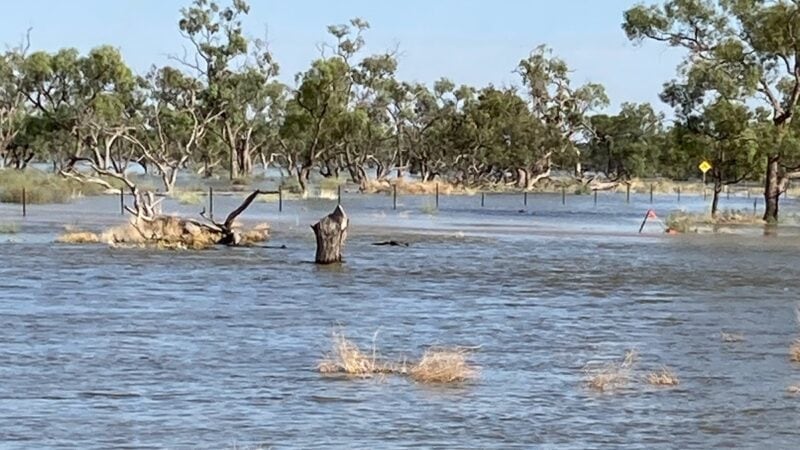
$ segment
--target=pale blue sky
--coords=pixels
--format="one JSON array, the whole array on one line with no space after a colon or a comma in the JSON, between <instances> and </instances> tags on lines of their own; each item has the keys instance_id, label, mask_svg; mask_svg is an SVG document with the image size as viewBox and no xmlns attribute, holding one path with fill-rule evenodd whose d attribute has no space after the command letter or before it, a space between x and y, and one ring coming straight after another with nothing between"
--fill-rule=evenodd
<instances>
[{"instance_id":1,"label":"pale blue sky","mask_svg":"<svg viewBox=\"0 0 800 450\"><path fill-rule=\"evenodd\" d=\"M251 0L251 12L245 21L247 34L261 38L267 33L271 48L282 68L281 78L288 82L319 54L316 46L326 38L326 25L345 22L355 15L364 18L373 25L367 36L367 51L379 52L399 45L401 52L399 77L429 83L444 75L456 82L480 86L492 83L499 85L517 84L517 77L512 72L518 62L540 43L548 44L574 68L573 79L579 83L590 81L604 83L614 106L626 101L651 102L660 110L666 110L657 97L663 83L674 75L681 53L656 45L635 46L628 41L620 27L623 11L637 0L407 0L401 1L357 0ZM32 26L32 48L51 50L69 46L85 51L96 45L107 44L120 48L129 64L139 73L145 73L151 64L168 64L167 54L182 54L185 44L176 28L180 8L189 4L189 0L40 0L10 1L6 0L0 18L0 42L13 45Z\"/></svg>"}]
</instances>

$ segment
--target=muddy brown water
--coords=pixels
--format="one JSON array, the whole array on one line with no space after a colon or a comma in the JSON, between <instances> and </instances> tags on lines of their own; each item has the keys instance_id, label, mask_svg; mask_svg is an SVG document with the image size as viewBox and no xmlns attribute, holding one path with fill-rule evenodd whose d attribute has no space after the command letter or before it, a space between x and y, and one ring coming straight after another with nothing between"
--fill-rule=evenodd
<instances>
[{"instance_id":1,"label":"muddy brown water","mask_svg":"<svg viewBox=\"0 0 800 450\"><path fill-rule=\"evenodd\" d=\"M258 203L246 215L248 222L270 221L274 232L272 245L286 245L287 249L221 249L205 252L156 252L52 244L64 224L96 230L119 221L117 198L88 198L71 205L32 206L25 221L17 218L17 205L0 205L3 221L20 223L20 233L0 238L0 448L764 448L798 448L800 400L786 389L800 380L800 365L789 362L788 347L800 333L794 314L800 277L800 240L795 228L781 227L776 237L757 232L703 236L664 236L655 224L636 234L650 198L603 197L596 208L591 197L571 197L564 207L559 196L530 196L525 208L520 196L490 196L482 209L479 196L442 197L440 211L432 213L432 197L405 197L393 212L390 197L346 195L343 203L353 219L344 267L313 266L313 237L308 225L332 208L336 201L288 201L280 215L274 202ZM366 349L375 341L384 356L414 358L431 344L479 347L469 357L480 369L479 379L459 385L426 387L401 378L353 380L321 376L313 368L329 347L331 331L339 326ZM597 393L583 387L584 365L617 360L632 347L641 353L636 376L666 364L680 376L680 386L658 389L635 380L619 392ZM684 196L679 206L673 198L657 198L654 207L660 216L677 207L702 211L703 201ZM375 247L371 243L391 239L411 242L409 247ZM214 211L229 211L240 199L220 197ZM720 332L743 334L743 342L722 343ZM195 214L200 207L167 204L167 209ZM752 207L751 199L732 199L732 207ZM787 201L784 212L799 209Z\"/></svg>"}]
</instances>

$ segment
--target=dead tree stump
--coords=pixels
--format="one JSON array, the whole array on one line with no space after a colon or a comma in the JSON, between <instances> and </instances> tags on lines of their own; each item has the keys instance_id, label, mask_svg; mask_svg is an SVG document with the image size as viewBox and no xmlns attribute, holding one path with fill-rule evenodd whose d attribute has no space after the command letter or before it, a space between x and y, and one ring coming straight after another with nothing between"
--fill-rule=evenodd
<instances>
[{"instance_id":1,"label":"dead tree stump","mask_svg":"<svg viewBox=\"0 0 800 450\"><path fill-rule=\"evenodd\" d=\"M311 227L316 235L316 245L317 243L315 262L318 264L329 264L342 262L342 252L347 235L347 230L349 221L342 206L338 205L332 213L322 219Z\"/></svg>"}]
</instances>

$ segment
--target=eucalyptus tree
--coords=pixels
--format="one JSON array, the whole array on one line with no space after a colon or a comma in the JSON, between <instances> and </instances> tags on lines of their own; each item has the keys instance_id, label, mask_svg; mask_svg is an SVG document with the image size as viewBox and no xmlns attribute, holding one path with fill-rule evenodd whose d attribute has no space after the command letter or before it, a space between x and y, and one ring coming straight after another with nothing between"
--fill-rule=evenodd
<instances>
[{"instance_id":1,"label":"eucalyptus tree","mask_svg":"<svg viewBox=\"0 0 800 450\"><path fill-rule=\"evenodd\" d=\"M682 117L676 126L682 130L678 133L680 150L687 154L692 161L707 161L712 165L708 175L713 185L711 209L711 217L717 217L719 198L724 186L738 183L753 176L758 169L763 167L761 151L758 118L747 106L739 102L719 97L697 111Z\"/></svg>"},{"instance_id":2,"label":"eucalyptus tree","mask_svg":"<svg viewBox=\"0 0 800 450\"><path fill-rule=\"evenodd\" d=\"M9 49L0 55L0 165L4 167L11 165L19 169L24 168L28 161L33 158L34 154L29 147L21 147L15 141L19 133L32 127L33 123L29 121L30 112L24 91L21 87L22 66L29 47L29 41L26 35L26 40L17 47Z\"/></svg>"},{"instance_id":3,"label":"eucalyptus tree","mask_svg":"<svg viewBox=\"0 0 800 450\"><path fill-rule=\"evenodd\" d=\"M552 50L545 46L538 46L527 58L520 61L517 70L523 85L527 90L531 112L547 127L550 142L548 150L534 166L528 169L550 167L551 160L555 160L563 166L573 165L575 176L582 177L581 154L577 141L587 136L590 130L588 115L595 110L607 106L608 99L602 86L594 83L589 83L576 87L572 86L570 78L570 70L565 61L553 55ZM529 178L537 174L529 174Z\"/></svg>"},{"instance_id":4,"label":"eucalyptus tree","mask_svg":"<svg viewBox=\"0 0 800 450\"><path fill-rule=\"evenodd\" d=\"M648 6L640 4L624 12L623 30L632 41L651 40L687 50L687 54L679 69L680 75L689 83L698 84L729 100L737 99L741 101L759 100L771 111L773 149L767 152L765 178L765 220L774 221L778 219L779 199L786 175L794 169L797 147L782 145L790 132L790 126L800 101L800 5L797 0L667 0L660 4Z\"/></svg>"},{"instance_id":5,"label":"eucalyptus tree","mask_svg":"<svg viewBox=\"0 0 800 450\"><path fill-rule=\"evenodd\" d=\"M142 81L140 104L136 111L137 115L128 131L123 136L127 142L136 148L139 156L146 165L155 166L161 178L165 193L169 194L173 192L179 171L186 166L191 159L196 157L204 137L212 123L221 113L214 113L199 107L199 96L202 92L202 84L196 79L168 66L152 70Z\"/></svg>"},{"instance_id":6,"label":"eucalyptus tree","mask_svg":"<svg viewBox=\"0 0 800 450\"><path fill-rule=\"evenodd\" d=\"M192 53L176 59L200 79L205 88L201 96L203 112L199 115L219 117L214 123L209 137L213 134L217 139L209 140L206 150L223 148L230 178L235 180L250 169L248 156L239 143L241 126L236 123L243 106L235 103L235 94L250 93L252 85L244 89L239 83L251 84L253 73L243 76L234 67L236 62L246 57L248 53L248 41L244 34L241 18L249 13L250 7L245 0L232 0L231 4L223 6L214 1L204 0L194 0L190 6L181 10L181 18L178 23L181 33L191 44ZM207 166L214 155L208 152L205 156ZM271 61L268 57L264 62L267 66L271 66Z\"/></svg>"},{"instance_id":7,"label":"eucalyptus tree","mask_svg":"<svg viewBox=\"0 0 800 450\"><path fill-rule=\"evenodd\" d=\"M397 84L394 78L397 62L393 54L366 56L353 70L353 98L350 106L339 122L342 141L343 161L353 181L364 189L368 180L367 165L372 164L376 167L376 179L384 178L395 164L399 149L391 145L397 142L395 138L396 126L392 119L393 94Z\"/></svg>"},{"instance_id":8,"label":"eucalyptus tree","mask_svg":"<svg viewBox=\"0 0 800 450\"><path fill-rule=\"evenodd\" d=\"M363 33L370 27L367 22L357 18L351 20L349 25L336 25L328 27L328 31L336 41L332 47L324 47L325 51L332 49L332 54L327 57L324 51L322 57L312 62L311 68L295 77L297 88L286 106L285 117L279 133L279 140L285 165L296 178L304 194L307 190L311 172L316 165L340 152L344 144L341 126L345 126L342 115L347 114L350 106L355 82L354 75L355 57L362 50L365 43ZM340 127L333 126L338 122Z\"/></svg>"},{"instance_id":9,"label":"eucalyptus tree","mask_svg":"<svg viewBox=\"0 0 800 450\"><path fill-rule=\"evenodd\" d=\"M663 127L664 115L654 111L651 105L624 103L619 113L615 115L598 114L590 118L592 132L587 144L586 161L594 171L603 173L612 181L628 180L634 177L644 177L658 175L660 152L665 136Z\"/></svg>"}]
</instances>

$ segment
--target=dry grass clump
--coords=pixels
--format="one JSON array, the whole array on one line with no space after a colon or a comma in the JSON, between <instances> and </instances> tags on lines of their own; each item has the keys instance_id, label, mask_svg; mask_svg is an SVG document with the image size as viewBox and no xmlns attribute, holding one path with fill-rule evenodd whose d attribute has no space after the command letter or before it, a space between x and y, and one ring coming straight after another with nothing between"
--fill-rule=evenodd
<instances>
[{"instance_id":1,"label":"dry grass clump","mask_svg":"<svg viewBox=\"0 0 800 450\"><path fill-rule=\"evenodd\" d=\"M262 223L257 225L250 229L246 230L241 233L242 240L241 245L251 245L268 241L270 236L270 225L266 223Z\"/></svg>"},{"instance_id":2,"label":"dry grass clump","mask_svg":"<svg viewBox=\"0 0 800 450\"><path fill-rule=\"evenodd\" d=\"M671 229L682 233L697 232L708 229L713 230L713 226L734 225L763 225L764 222L760 216L754 216L751 212L736 210L725 210L718 212L716 217L712 218L709 213L690 213L683 211L677 211L670 213L666 221L666 225Z\"/></svg>"},{"instance_id":3,"label":"dry grass clump","mask_svg":"<svg viewBox=\"0 0 800 450\"><path fill-rule=\"evenodd\" d=\"M585 373L585 385L591 389L603 392L614 390L626 386L631 377L631 372L638 358L638 352L634 350L628 350L625 354L624 359L620 362L609 363L598 367L587 367L584 369Z\"/></svg>"},{"instance_id":4,"label":"dry grass clump","mask_svg":"<svg viewBox=\"0 0 800 450\"><path fill-rule=\"evenodd\" d=\"M392 362L380 356L375 344L377 333L373 338L373 345L370 353L362 351L354 342L347 339L342 332L334 332L332 350L316 367L319 372L325 374L341 374L363 378L368 378L377 374L382 375L399 375L406 376L419 383L439 384L465 382L476 377L478 370L468 364L465 350L457 349L432 348L426 351L420 360L415 363L409 363L404 360L399 362Z\"/></svg>"},{"instance_id":5,"label":"dry grass clump","mask_svg":"<svg viewBox=\"0 0 800 450\"><path fill-rule=\"evenodd\" d=\"M800 339L798 339L793 342L790 346L789 351L790 360L794 362L800 362Z\"/></svg>"},{"instance_id":6,"label":"dry grass clump","mask_svg":"<svg viewBox=\"0 0 800 450\"><path fill-rule=\"evenodd\" d=\"M57 239L57 242L72 244L95 243L101 242L116 247L151 248L169 250L202 250L211 248L217 245L223 238L222 233L206 227L193 220L172 216L161 216L151 221L133 222L111 228L100 234L69 230ZM239 245L251 245L269 240L270 226L265 223L246 230L234 230L240 236Z\"/></svg>"},{"instance_id":7,"label":"dry grass clump","mask_svg":"<svg viewBox=\"0 0 800 450\"><path fill-rule=\"evenodd\" d=\"M675 372L670 369L666 367L663 367L658 370L650 373L644 379L650 384L656 386L675 386L680 383L679 379Z\"/></svg>"},{"instance_id":8,"label":"dry grass clump","mask_svg":"<svg viewBox=\"0 0 800 450\"><path fill-rule=\"evenodd\" d=\"M477 371L469 365L467 361L465 352L463 350L445 349L430 349L425 352L420 361L412 365L408 371L408 375L414 380L421 383L453 383L466 381L475 377Z\"/></svg>"},{"instance_id":9,"label":"dry grass clump","mask_svg":"<svg viewBox=\"0 0 800 450\"><path fill-rule=\"evenodd\" d=\"M343 332L334 332L331 352L318 364L317 368L321 373L330 374L339 373L361 377L369 377L375 374L380 374L393 373L394 369L390 365L379 360L377 350L374 343L377 333L373 339L373 346L371 354L364 353L354 342L347 339Z\"/></svg>"},{"instance_id":10,"label":"dry grass clump","mask_svg":"<svg viewBox=\"0 0 800 450\"><path fill-rule=\"evenodd\" d=\"M720 335L722 342L727 343L734 343L741 342L745 340L744 335L735 333L731 333L721 332Z\"/></svg>"},{"instance_id":11,"label":"dry grass clump","mask_svg":"<svg viewBox=\"0 0 800 450\"><path fill-rule=\"evenodd\" d=\"M95 244L101 242L100 236L95 233L84 231L66 231L55 240L59 243L70 244Z\"/></svg>"},{"instance_id":12,"label":"dry grass clump","mask_svg":"<svg viewBox=\"0 0 800 450\"><path fill-rule=\"evenodd\" d=\"M131 223L110 229L101 235L101 240L113 246L151 247L159 249L178 250L199 250L211 248L220 240L221 234L200 226L192 221L173 216L161 216L152 221L137 224Z\"/></svg>"},{"instance_id":13,"label":"dry grass clump","mask_svg":"<svg viewBox=\"0 0 800 450\"><path fill-rule=\"evenodd\" d=\"M393 192L393 186L397 186L397 194L414 195L435 195L438 185L438 191L441 195L464 194L472 194L474 191L463 186L444 181L431 181L427 182L401 179L387 180L370 180L365 181L363 189L365 193L385 193L389 194Z\"/></svg>"}]
</instances>

